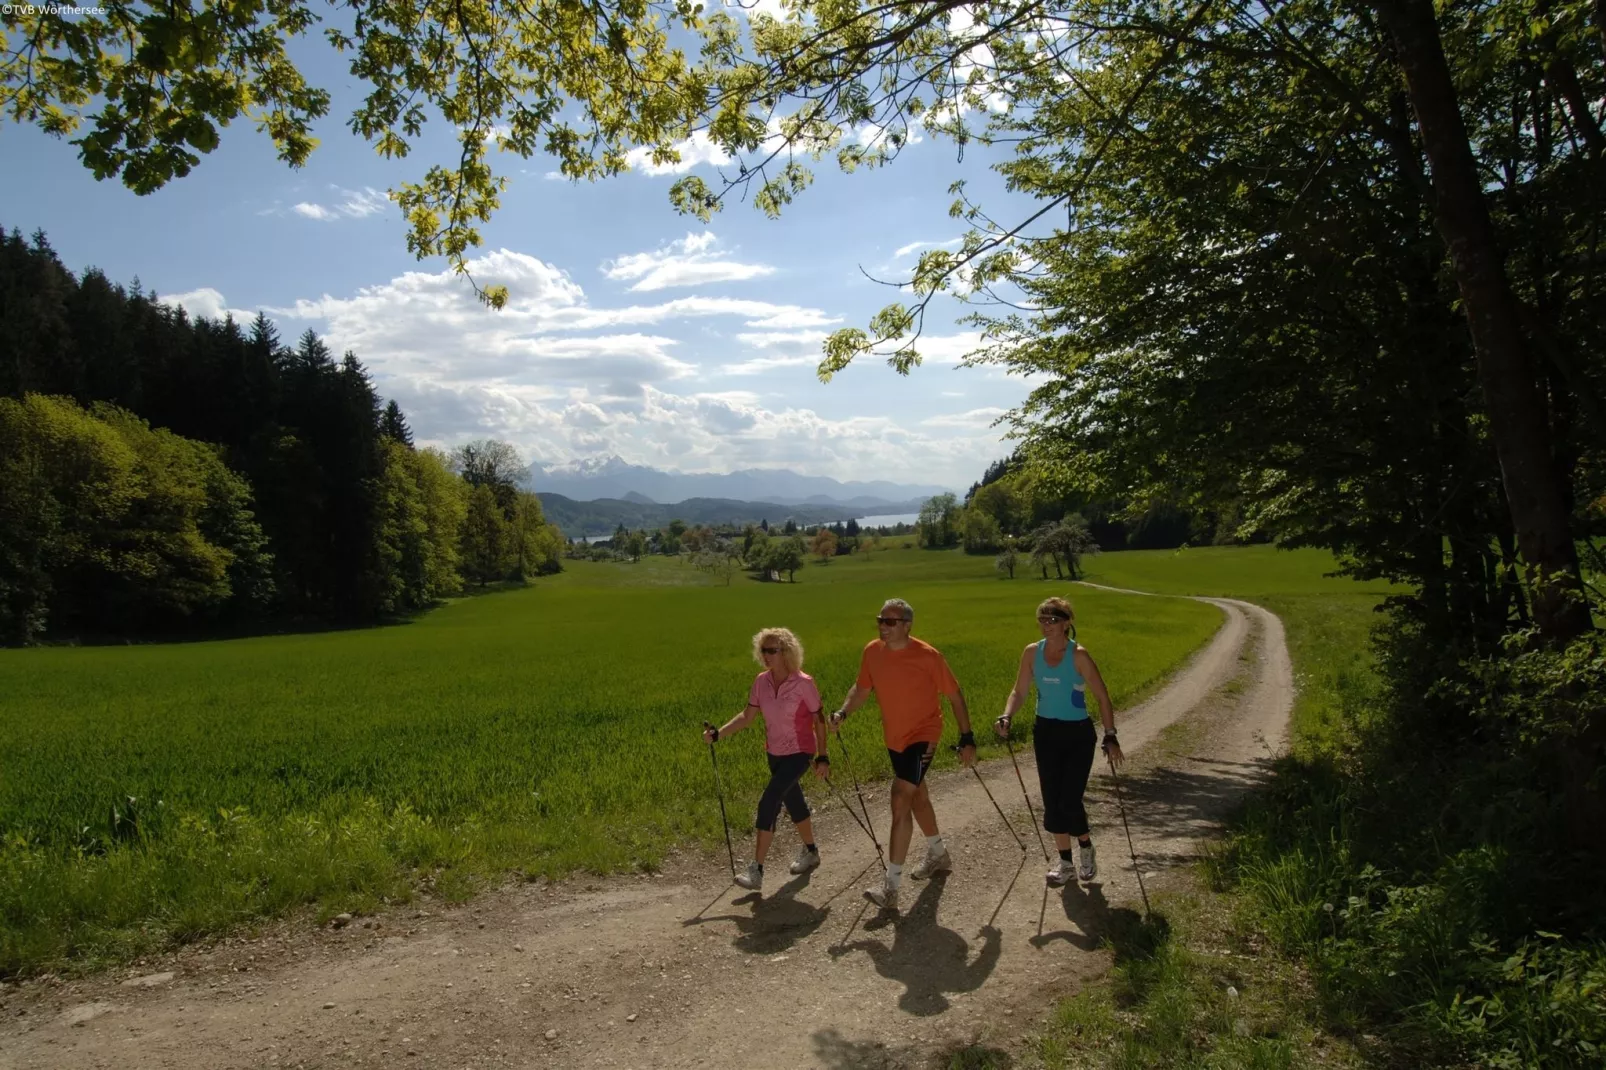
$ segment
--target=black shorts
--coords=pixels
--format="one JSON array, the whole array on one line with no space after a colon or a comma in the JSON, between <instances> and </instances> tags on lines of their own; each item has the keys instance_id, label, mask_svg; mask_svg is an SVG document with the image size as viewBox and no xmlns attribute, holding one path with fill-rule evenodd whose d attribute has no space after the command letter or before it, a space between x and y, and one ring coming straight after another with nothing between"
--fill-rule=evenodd
<instances>
[{"instance_id":1,"label":"black shorts","mask_svg":"<svg viewBox=\"0 0 1606 1070\"><path fill-rule=\"evenodd\" d=\"M922 783L935 755L937 746L936 742L918 742L900 751L888 750L894 774L896 778L918 786Z\"/></svg>"}]
</instances>

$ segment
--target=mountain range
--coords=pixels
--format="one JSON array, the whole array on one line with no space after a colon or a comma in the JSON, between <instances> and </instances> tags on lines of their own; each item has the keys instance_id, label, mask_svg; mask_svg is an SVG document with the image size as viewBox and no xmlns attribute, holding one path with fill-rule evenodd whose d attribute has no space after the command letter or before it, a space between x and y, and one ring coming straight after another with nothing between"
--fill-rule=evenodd
<instances>
[{"instance_id":1,"label":"mountain range","mask_svg":"<svg viewBox=\"0 0 1606 1070\"><path fill-rule=\"evenodd\" d=\"M786 469L747 469L724 473L685 473L630 464L612 455L554 465L530 464L529 488L541 493L559 495L578 502L612 499L645 503L683 503L690 499L722 499L729 502L793 505L837 506L863 516L866 512L905 512L910 504L951 490L944 486L883 481L839 481L828 477L808 476Z\"/></svg>"},{"instance_id":2,"label":"mountain range","mask_svg":"<svg viewBox=\"0 0 1606 1070\"><path fill-rule=\"evenodd\" d=\"M691 498L672 504L658 504L637 495L627 499L598 499L581 502L556 493L538 492L546 519L559 527L567 537L611 535L621 523L629 530L655 530L678 518L690 525L742 525L766 521L777 531L789 518L801 526L842 522L866 515L863 508L821 503L752 502L712 498ZM890 514L919 512L921 499L877 507Z\"/></svg>"}]
</instances>

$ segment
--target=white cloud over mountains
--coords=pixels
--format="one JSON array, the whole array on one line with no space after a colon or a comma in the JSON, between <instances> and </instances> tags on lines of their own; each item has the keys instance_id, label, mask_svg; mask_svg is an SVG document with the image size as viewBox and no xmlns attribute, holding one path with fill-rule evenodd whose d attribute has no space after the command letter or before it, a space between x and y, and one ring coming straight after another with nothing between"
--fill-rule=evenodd
<instances>
[{"instance_id":1,"label":"white cloud over mountains","mask_svg":"<svg viewBox=\"0 0 1606 1070\"><path fill-rule=\"evenodd\" d=\"M782 466L845 478L862 478L870 470L885 478L953 482L996 450L997 433L965 423L927 428L892 416L835 418L749 390L730 388L728 376L758 386L766 373L811 377L822 337L841 318L804 306L712 295L690 295L654 304L598 307L566 271L532 256L503 249L472 260L469 271L480 285L505 285L510 297L502 312L486 309L463 278L450 272L409 272L344 297L327 295L267 311L272 316L303 321L323 335L333 351L354 350L373 375L379 392L400 402L420 440L448 445L488 435L509 440L528 457L549 463L613 452L635 463L693 471L724 471L747 466ZM738 330L723 344L691 333L676 338L678 324L735 320ZM711 250L714 239L691 236L673 244L672 255L691 256ZM221 293L184 295L199 307L225 308ZM753 356L751 360L730 362L732 343ZM290 337L300 326L280 328Z\"/></svg>"}]
</instances>

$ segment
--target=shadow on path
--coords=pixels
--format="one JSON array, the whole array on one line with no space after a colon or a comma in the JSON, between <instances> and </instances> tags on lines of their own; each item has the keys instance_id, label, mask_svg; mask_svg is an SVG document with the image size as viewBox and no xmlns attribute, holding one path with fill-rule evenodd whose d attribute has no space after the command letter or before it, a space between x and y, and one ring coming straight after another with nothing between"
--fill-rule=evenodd
<instances>
[{"instance_id":1,"label":"shadow on path","mask_svg":"<svg viewBox=\"0 0 1606 1070\"><path fill-rule=\"evenodd\" d=\"M941 1067L956 1070L1008 1070L1016 1064L1008 1051L975 1043L955 1043L933 1052L915 1044L890 1046L882 1042L849 1039L832 1027L816 1031L812 1036L815 1054L820 1064L832 1070L910 1070L914 1068Z\"/></svg>"},{"instance_id":2,"label":"shadow on path","mask_svg":"<svg viewBox=\"0 0 1606 1070\"><path fill-rule=\"evenodd\" d=\"M868 869L868 865L818 906L797 899L796 895L811 884L811 872L795 876L767 896L752 891L731 900L731 906L751 906L751 913L706 913L735 885L728 885L715 900L696 915L680 922L685 927L716 922L731 922L739 931L732 944L736 949L750 954L767 955L786 950L819 929L830 916L830 904L847 889L854 886Z\"/></svg>"},{"instance_id":3,"label":"shadow on path","mask_svg":"<svg viewBox=\"0 0 1606 1070\"><path fill-rule=\"evenodd\" d=\"M937 924L937 908L946 880L940 877L929 880L905 913L890 917L882 915L864 925L866 933L892 928L894 937L890 947L878 939L861 939L829 949L834 958L853 951L865 951L878 973L905 986L898 1006L907 1013L925 1017L940 1013L951 1006L945 994L976 991L996 967L1001 953L1001 931L990 925L981 930L982 946L973 960L969 943L958 932Z\"/></svg>"},{"instance_id":4,"label":"shadow on path","mask_svg":"<svg viewBox=\"0 0 1606 1070\"><path fill-rule=\"evenodd\" d=\"M1056 900L1063 909L1064 918L1075 927L1042 931L1028 940L1035 947L1041 950L1059 939L1087 952L1097 951L1104 946L1112 927L1112 920L1118 916L1130 916L1130 920L1138 920L1137 912L1124 908L1113 910L1104 895L1102 885L1095 882L1084 887L1074 881L1057 890L1045 886L1044 893L1045 914L1049 903Z\"/></svg>"}]
</instances>

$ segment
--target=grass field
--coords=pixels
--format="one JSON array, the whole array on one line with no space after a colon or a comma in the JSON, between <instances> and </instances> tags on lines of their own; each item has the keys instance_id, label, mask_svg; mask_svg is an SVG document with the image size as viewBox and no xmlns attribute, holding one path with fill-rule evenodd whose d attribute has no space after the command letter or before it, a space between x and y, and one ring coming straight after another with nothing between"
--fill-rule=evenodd
<instances>
[{"instance_id":1,"label":"grass field","mask_svg":"<svg viewBox=\"0 0 1606 1070\"><path fill-rule=\"evenodd\" d=\"M1369 632L1383 598L1400 590L1383 581L1358 582L1331 574L1337 565L1327 552L1308 549L1287 551L1265 548L1204 547L1170 551L1142 551L1094 556L1087 561L1088 580L1105 585L1164 593L1236 597L1269 608L1283 620L1298 691L1292 721L1291 741L1296 754L1327 746L1360 704L1370 700L1374 683Z\"/></svg>"},{"instance_id":2,"label":"grass field","mask_svg":"<svg viewBox=\"0 0 1606 1070\"><path fill-rule=\"evenodd\" d=\"M678 562L653 558L633 565L581 563L532 587L461 600L403 625L370 630L187 644L0 651L0 975L94 966L312 903L324 914L408 898L421 886L453 899L509 872L549 874L652 865L673 842L718 840L720 825L699 724L737 711L751 679L750 637L761 625L786 624L801 635L828 704L847 691L882 599L900 595L917 607L916 633L946 652L982 723L1001 709L1021 644L1035 637L1035 602L1067 585L997 578L988 559L888 548L868 558L807 565L796 584L757 583L741 575L726 587ZM1139 598L1075 588L1082 640L1096 651L1118 704L1151 687L1216 629L1219 613L1195 602ZM721 746L721 767L738 827L764 778L761 736L754 731ZM857 717L848 736L863 773L883 772L875 720ZM1110 583L1115 555L1098 560Z\"/></svg>"}]
</instances>

